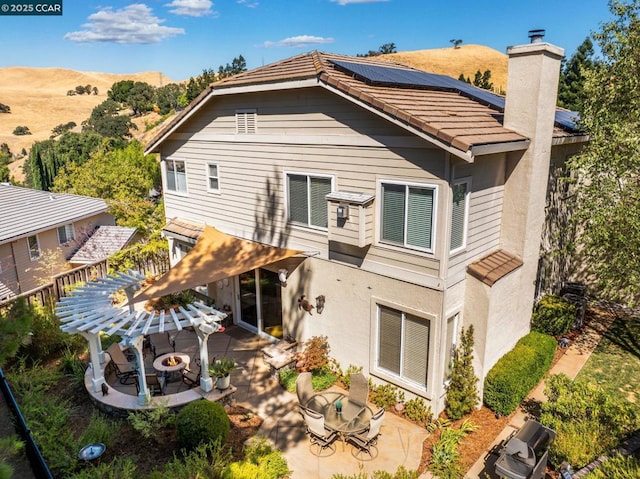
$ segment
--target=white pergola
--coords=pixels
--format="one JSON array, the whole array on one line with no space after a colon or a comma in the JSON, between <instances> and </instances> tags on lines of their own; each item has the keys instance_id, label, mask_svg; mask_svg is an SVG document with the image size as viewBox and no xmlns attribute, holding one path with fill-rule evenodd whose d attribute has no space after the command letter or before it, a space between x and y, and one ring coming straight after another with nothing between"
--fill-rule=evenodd
<instances>
[{"instance_id":1,"label":"white pergola","mask_svg":"<svg viewBox=\"0 0 640 479\"><path fill-rule=\"evenodd\" d=\"M209 335L219 330L220 326L219 322L228 315L198 301L179 308L178 312L173 310L157 312L134 309L133 296L146 278L135 270L128 273L117 273L79 287L56 303L55 312L62 323L61 330L70 334L79 333L88 340L93 375L92 380L94 392L100 392L103 383L105 383L103 364L105 360L99 334L111 335L115 334L123 337L121 344L134 349L139 372L138 376L139 388L138 400L142 406L150 402L150 394L146 383L142 347L144 335L181 330L192 326L198 338L202 371L200 385L203 391L208 392L213 389L213 382L208 372L208 351L207 340ZM128 300L128 306L120 307L114 305L112 295L119 290L124 290Z\"/></svg>"}]
</instances>

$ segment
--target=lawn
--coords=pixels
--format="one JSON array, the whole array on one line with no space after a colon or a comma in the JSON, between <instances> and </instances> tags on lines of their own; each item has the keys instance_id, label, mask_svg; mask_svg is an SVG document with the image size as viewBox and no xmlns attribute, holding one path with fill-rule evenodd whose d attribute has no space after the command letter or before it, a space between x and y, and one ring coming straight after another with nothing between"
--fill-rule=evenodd
<instances>
[{"instance_id":1,"label":"lawn","mask_svg":"<svg viewBox=\"0 0 640 479\"><path fill-rule=\"evenodd\" d=\"M618 315L613 323L603 337L579 375L577 379L586 379L593 383L598 384L612 395L621 396L640 407L640 392L638 388L640 381L640 316Z\"/></svg>"}]
</instances>

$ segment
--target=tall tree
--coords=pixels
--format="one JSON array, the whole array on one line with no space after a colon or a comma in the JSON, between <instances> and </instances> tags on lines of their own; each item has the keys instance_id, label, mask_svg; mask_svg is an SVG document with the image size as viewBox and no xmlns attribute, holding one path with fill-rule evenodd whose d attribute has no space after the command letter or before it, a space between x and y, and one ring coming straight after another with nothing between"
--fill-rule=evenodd
<instances>
[{"instance_id":1,"label":"tall tree","mask_svg":"<svg viewBox=\"0 0 640 479\"><path fill-rule=\"evenodd\" d=\"M474 371L473 364L473 351L474 341L473 337L474 331L472 324L466 330L463 328L460 334L460 344L457 346L453 355L450 381L446 389L445 406L445 411L450 419L456 420L471 412L478 403L479 399L477 388L478 379Z\"/></svg>"},{"instance_id":2,"label":"tall tree","mask_svg":"<svg viewBox=\"0 0 640 479\"><path fill-rule=\"evenodd\" d=\"M609 2L609 7L615 18L601 27L601 31L593 35L602 52L602 60L597 62L593 69L585 72L584 99L582 108L581 123L590 136L590 141L580 155L573 158L569 166L578 175L574 211L581 228L583 262L597 282L600 294L611 299L624 301L637 305L640 300L640 181L640 142L638 136L640 121L640 84L637 79L640 68L640 0L616 1Z\"/></svg>"},{"instance_id":3,"label":"tall tree","mask_svg":"<svg viewBox=\"0 0 640 479\"><path fill-rule=\"evenodd\" d=\"M561 70L558 94L558 105L573 111L580 111L582 103L584 100L584 89L585 75L587 71L593 68L594 62L593 58L594 54L593 42L587 37L568 61L563 61L563 65Z\"/></svg>"}]
</instances>

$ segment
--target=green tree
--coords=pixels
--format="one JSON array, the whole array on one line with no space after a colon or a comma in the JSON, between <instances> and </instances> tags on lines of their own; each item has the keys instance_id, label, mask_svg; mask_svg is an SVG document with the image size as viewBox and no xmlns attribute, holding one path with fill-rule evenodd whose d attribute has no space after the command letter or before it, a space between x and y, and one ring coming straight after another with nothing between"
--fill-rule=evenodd
<instances>
[{"instance_id":1,"label":"green tree","mask_svg":"<svg viewBox=\"0 0 640 479\"><path fill-rule=\"evenodd\" d=\"M585 71L584 98L580 123L590 136L590 141L580 154L570 159L570 167L577 174L574 216L580 226L583 264L596 280L601 296L637 305L640 298L640 218L638 206L640 202L640 143L637 139L640 122L640 84L638 78L640 51L640 0L610 2L609 7L615 18L601 26L601 31L593 35L600 48L602 59L591 70Z\"/></svg>"},{"instance_id":2,"label":"green tree","mask_svg":"<svg viewBox=\"0 0 640 479\"><path fill-rule=\"evenodd\" d=\"M376 50L370 50L364 54L358 54L355 56L362 57L368 57L377 56L383 54L389 54L397 52L395 43L387 43L382 45Z\"/></svg>"},{"instance_id":3,"label":"green tree","mask_svg":"<svg viewBox=\"0 0 640 479\"><path fill-rule=\"evenodd\" d=\"M479 397L477 389L478 378L476 377L473 366L473 350L474 342L473 335L474 331L472 324L466 330L463 328L460 334L460 343L456 348L453 356L450 382L446 388L445 407L448 418L456 420L471 412L479 402Z\"/></svg>"},{"instance_id":4,"label":"green tree","mask_svg":"<svg viewBox=\"0 0 640 479\"><path fill-rule=\"evenodd\" d=\"M142 146L138 141L134 140L124 148L111 151L102 150L97 152L84 164L70 163L57 174L52 190L55 191L101 198L107 201L118 225L136 227L145 235L160 229L162 219L158 212L158 205L147 196L152 188L158 189L160 184L160 167L154 155L144 155Z\"/></svg>"},{"instance_id":5,"label":"green tree","mask_svg":"<svg viewBox=\"0 0 640 479\"><path fill-rule=\"evenodd\" d=\"M483 72L477 70L474 76L474 79L472 83L475 86L483 89L490 90L493 88L493 83L489 80L491 80L491 70L486 70Z\"/></svg>"},{"instance_id":6,"label":"green tree","mask_svg":"<svg viewBox=\"0 0 640 479\"><path fill-rule=\"evenodd\" d=\"M158 106L160 114L164 115L167 114L173 110L177 110L187 105L182 102L182 99L186 91L186 87L175 83L171 83L156 89L156 105Z\"/></svg>"},{"instance_id":7,"label":"green tree","mask_svg":"<svg viewBox=\"0 0 640 479\"><path fill-rule=\"evenodd\" d=\"M459 81L465 82L470 84L471 82L470 78L469 77L465 77L463 73L461 73L458 78Z\"/></svg>"},{"instance_id":8,"label":"green tree","mask_svg":"<svg viewBox=\"0 0 640 479\"><path fill-rule=\"evenodd\" d=\"M123 103L132 109L134 115L139 115L151 111L153 108L153 101L155 96L155 92L152 86L145 82L135 82L127 97Z\"/></svg>"},{"instance_id":9,"label":"green tree","mask_svg":"<svg viewBox=\"0 0 640 479\"><path fill-rule=\"evenodd\" d=\"M228 62L224 67L222 65L219 67L217 80L219 79L235 75L242 72L247 71L246 62L243 56L239 55L238 57L234 57L230 65Z\"/></svg>"},{"instance_id":10,"label":"green tree","mask_svg":"<svg viewBox=\"0 0 640 479\"><path fill-rule=\"evenodd\" d=\"M0 113L10 113L10 106L6 105L2 103L0 103Z\"/></svg>"},{"instance_id":11,"label":"green tree","mask_svg":"<svg viewBox=\"0 0 640 479\"><path fill-rule=\"evenodd\" d=\"M0 314L0 367L4 366L8 360L14 357L18 351L23 341L27 336L31 327L31 318L30 309L23 297L14 302L9 310L4 314Z\"/></svg>"},{"instance_id":12,"label":"green tree","mask_svg":"<svg viewBox=\"0 0 640 479\"><path fill-rule=\"evenodd\" d=\"M134 80L123 80L113 84L111 88L107 93L107 98L114 101L117 103L125 103L130 93L134 86Z\"/></svg>"},{"instance_id":13,"label":"green tree","mask_svg":"<svg viewBox=\"0 0 640 479\"><path fill-rule=\"evenodd\" d=\"M13 134L19 136L26 135L30 135L32 134L27 126L18 126L14 129Z\"/></svg>"},{"instance_id":14,"label":"green tree","mask_svg":"<svg viewBox=\"0 0 640 479\"><path fill-rule=\"evenodd\" d=\"M587 37L568 61L564 60L561 71L560 76L558 95L558 105L573 111L580 111L582 103L584 100L584 89L585 75L587 71L592 69L594 65L593 57L594 53L593 43L589 37Z\"/></svg>"},{"instance_id":15,"label":"green tree","mask_svg":"<svg viewBox=\"0 0 640 479\"><path fill-rule=\"evenodd\" d=\"M53 137L61 135L67 131L68 131L77 126L76 122L71 121L65 124L60 124L53 128L51 137Z\"/></svg>"},{"instance_id":16,"label":"green tree","mask_svg":"<svg viewBox=\"0 0 640 479\"><path fill-rule=\"evenodd\" d=\"M106 137L110 137L124 140L132 137L130 130L138 128L130 120L128 116L119 114L120 104L112 99L107 99L93 109L90 117L82 123L82 127L83 132L94 132Z\"/></svg>"}]
</instances>

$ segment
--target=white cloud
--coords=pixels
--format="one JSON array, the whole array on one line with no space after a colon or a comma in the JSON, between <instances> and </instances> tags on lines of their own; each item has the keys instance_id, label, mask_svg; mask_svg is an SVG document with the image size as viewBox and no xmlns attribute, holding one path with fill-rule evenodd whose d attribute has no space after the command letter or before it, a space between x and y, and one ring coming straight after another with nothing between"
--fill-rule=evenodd
<instances>
[{"instance_id":1,"label":"white cloud","mask_svg":"<svg viewBox=\"0 0 640 479\"><path fill-rule=\"evenodd\" d=\"M179 15L185 16L198 17L210 15L217 16L218 12L212 10L213 3L209 0L173 0L164 6L171 8L170 12Z\"/></svg>"},{"instance_id":2,"label":"white cloud","mask_svg":"<svg viewBox=\"0 0 640 479\"><path fill-rule=\"evenodd\" d=\"M167 38L186 33L184 29L164 26L161 25L165 20L159 18L154 15L149 7L143 4L132 4L122 9L114 11L112 7L106 7L88 17L88 22L82 25L86 29L65 34L64 39L82 43L101 42L111 42L121 44L147 44L158 43Z\"/></svg>"},{"instance_id":3,"label":"white cloud","mask_svg":"<svg viewBox=\"0 0 640 479\"><path fill-rule=\"evenodd\" d=\"M254 0L237 0L237 3L241 5L243 5L249 8L256 8L259 4L259 2Z\"/></svg>"},{"instance_id":4,"label":"white cloud","mask_svg":"<svg viewBox=\"0 0 640 479\"><path fill-rule=\"evenodd\" d=\"M337 3L342 6L350 4L361 3L366 3L383 2L390 1L388 0L330 0L334 3Z\"/></svg>"},{"instance_id":5,"label":"white cloud","mask_svg":"<svg viewBox=\"0 0 640 479\"><path fill-rule=\"evenodd\" d=\"M271 41L264 41L264 47L305 47L313 45L333 43L334 39L331 37L327 37L327 38L309 35L301 35L287 38L275 42Z\"/></svg>"}]
</instances>

